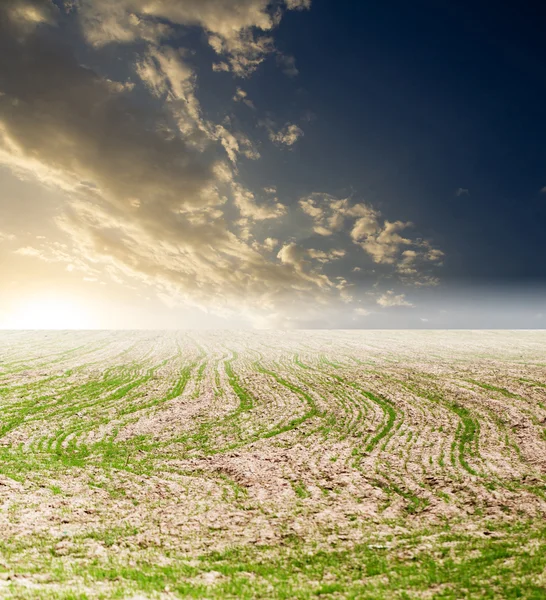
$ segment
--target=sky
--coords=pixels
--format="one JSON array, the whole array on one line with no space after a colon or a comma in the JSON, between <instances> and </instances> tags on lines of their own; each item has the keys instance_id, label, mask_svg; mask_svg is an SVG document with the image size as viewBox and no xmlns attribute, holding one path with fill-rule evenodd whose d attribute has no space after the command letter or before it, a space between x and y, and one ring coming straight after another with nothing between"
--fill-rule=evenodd
<instances>
[{"instance_id":1,"label":"sky","mask_svg":"<svg viewBox=\"0 0 546 600\"><path fill-rule=\"evenodd\" d=\"M0 328L544 328L546 321L546 44L543 28L546 10L542 3L428 0L379 2L334 0L2 0L0 7Z\"/></svg>"}]
</instances>

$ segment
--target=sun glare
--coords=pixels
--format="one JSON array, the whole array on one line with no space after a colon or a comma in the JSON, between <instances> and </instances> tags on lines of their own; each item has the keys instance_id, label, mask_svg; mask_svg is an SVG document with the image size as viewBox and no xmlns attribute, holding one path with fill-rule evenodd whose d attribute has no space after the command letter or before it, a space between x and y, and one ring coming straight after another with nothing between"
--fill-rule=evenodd
<instances>
[{"instance_id":1,"label":"sun glare","mask_svg":"<svg viewBox=\"0 0 546 600\"><path fill-rule=\"evenodd\" d=\"M7 320L6 329L51 329L55 330L72 329L82 329L93 328L92 318L88 311L78 301L49 297L45 298L35 298L23 302L12 311Z\"/></svg>"}]
</instances>

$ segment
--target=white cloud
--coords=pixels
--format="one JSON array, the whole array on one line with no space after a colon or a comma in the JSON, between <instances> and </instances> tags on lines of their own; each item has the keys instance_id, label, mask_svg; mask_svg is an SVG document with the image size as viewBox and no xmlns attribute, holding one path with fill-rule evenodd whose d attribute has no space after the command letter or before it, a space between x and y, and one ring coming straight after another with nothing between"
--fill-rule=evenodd
<instances>
[{"instance_id":1,"label":"white cloud","mask_svg":"<svg viewBox=\"0 0 546 600\"><path fill-rule=\"evenodd\" d=\"M379 227L376 212L369 208L369 215L361 217L356 220L350 234L352 239L356 242L378 233ZM336 226L332 229L340 229L343 225L343 214L339 213L330 219L330 223L336 223Z\"/></svg>"},{"instance_id":2,"label":"white cloud","mask_svg":"<svg viewBox=\"0 0 546 600\"><path fill-rule=\"evenodd\" d=\"M147 286L170 304L181 302L223 315L241 314L265 321L295 323L295 314L310 314L319 319L322 310L351 301L350 264L344 269L348 246L392 273L424 282L429 276L420 272L424 263L438 263L444 255L425 241L405 233L410 223L386 220L369 204L317 194L302 199L297 207L290 208L278 200L274 185L258 193L239 181L240 156L255 159L260 154L250 138L234 128L235 116L217 123L205 118L198 96L198 81L191 52L160 45L175 24L202 26L211 44L222 54L219 68L247 75L274 46L259 31L270 33L279 21L270 3L253 0L189 0L185 2L130 0L115 2L82 0L78 13L88 39L97 46L138 41L138 56L131 61L140 82L113 81L79 63L64 41L58 44L47 23L54 23L56 9L38 13L20 11L21 2L6 0L0 6L0 162L18 172L61 190L63 205L55 222L65 244L20 241L17 255L69 267L89 281L113 280L140 292ZM275 143L291 146L304 134L298 126L288 123L280 130L270 129ZM385 293L383 302L390 306L409 306L403 294ZM236 89L235 100L244 102L249 99L242 88ZM326 238L312 243L304 237L311 231ZM307 1L286 3L290 9L308 8ZM27 6L41 8L47 5L39 0L28 0ZM303 233L297 229L303 219L311 223ZM366 316L359 306L354 314Z\"/></svg>"},{"instance_id":3,"label":"white cloud","mask_svg":"<svg viewBox=\"0 0 546 600\"><path fill-rule=\"evenodd\" d=\"M214 129L214 136L220 141L226 152L226 153L233 164L237 163L237 158L240 153L250 160L256 160L260 158L260 154L250 139L244 134L240 132L232 133L227 128L222 125L217 125Z\"/></svg>"},{"instance_id":4,"label":"white cloud","mask_svg":"<svg viewBox=\"0 0 546 600\"><path fill-rule=\"evenodd\" d=\"M328 237L332 235L332 231L326 228L319 225L314 227L313 231L317 234L326 237Z\"/></svg>"},{"instance_id":5,"label":"white cloud","mask_svg":"<svg viewBox=\"0 0 546 600\"><path fill-rule=\"evenodd\" d=\"M317 205L316 200L312 197L308 198L299 200L300 207L304 213L310 216L315 220L321 220L324 215L324 210L321 206Z\"/></svg>"},{"instance_id":6,"label":"white cloud","mask_svg":"<svg viewBox=\"0 0 546 600\"><path fill-rule=\"evenodd\" d=\"M333 284L326 276L320 273L315 269L311 268L310 263L306 259L307 252L293 241L284 245L276 256L280 259L281 263L290 267L305 280L315 283L320 288L324 288L331 287Z\"/></svg>"},{"instance_id":7,"label":"white cloud","mask_svg":"<svg viewBox=\"0 0 546 600\"><path fill-rule=\"evenodd\" d=\"M15 23L2 19L4 24L0 26L0 55L6 57L0 63L4 96L0 96L0 160L17 169L34 173L36 177L72 190L85 191L80 182L92 182L89 193L98 194L118 208L130 206L138 199L142 210L167 211L185 206L201 206L220 202L215 187L214 167L216 159L213 155L203 161L202 148L195 145L192 140L169 127L164 112L150 110L143 120L141 110L130 101L131 88L104 78L79 63L69 51L40 28L23 36ZM168 73L158 70L159 75L170 81ZM169 64L170 74L174 68L174 62ZM172 88L183 95L182 89Z\"/></svg>"},{"instance_id":8,"label":"white cloud","mask_svg":"<svg viewBox=\"0 0 546 600\"><path fill-rule=\"evenodd\" d=\"M47 263L57 263L66 264L65 269L69 272L78 271L91 276L97 273L96 269L86 261L75 256L67 245L57 241L52 242L42 242L38 248L31 246L23 246L13 251L14 254L21 256L37 259Z\"/></svg>"},{"instance_id":9,"label":"white cloud","mask_svg":"<svg viewBox=\"0 0 546 600\"><path fill-rule=\"evenodd\" d=\"M212 66L212 70L215 72L229 72L230 70L230 66L225 62L217 62L219 63L214 63Z\"/></svg>"},{"instance_id":10,"label":"white cloud","mask_svg":"<svg viewBox=\"0 0 546 600\"><path fill-rule=\"evenodd\" d=\"M256 108L254 104L248 97L248 95L242 88L238 87L234 96L233 99L236 102L241 102L245 104L245 105L253 110Z\"/></svg>"},{"instance_id":11,"label":"white cloud","mask_svg":"<svg viewBox=\"0 0 546 600\"><path fill-rule=\"evenodd\" d=\"M400 235L399 232L411 226L411 223L405 223L401 221L391 222L385 221L381 229L373 234L365 236L363 240L358 242L364 250L370 254L376 263L394 264L397 260L401 247L412 244L411 240Z\"/></svg>"},{"instance_id":12,"label":"white cloud","mask_svg":"<svg viewBox=\"0 0 546 600\"><path fill-rule=\"evenodd\" d=\"M430 248L426 254L427 261L428 260L432 262L437 262L437 263L441 261L445 255L442 251L438 249Z\"/></svg>"},{"instance_id":13,"label":"white cloud","mask_svg":"<svg viewBox=\"0 0 546 600\"><path fill-rule=\"evenodd\" d=\"M0 242L9 241L13 241L17 238L16 237L14 234L1 231L0 232Z\"/></svg>"},{"instance_id":14,"label":"white cloud","mask_svg":"<svg viewBox=\"0 0 546 600\"><path fill-rule=\"evenodd\" d=\"M15 250L14 253L22 256L39 257L37 258L42 257L42 253L37 249L33 247L29 246L25 246L27 247L21 247Z\"/></svg>"},{"instance_id":15,"label":"white cloud","mask_svg":"<svg viewBox=\"0 0 546 600\"><path fill-rule=\"evenodd\" d=\"M263 245L267 250L272 251L279 245L279 240L275 238L267 237L264 241Z\"/></svg>"},{"instance_id":16,"label":"white cloud","mask_svg":"<svg viewBox=\"0 0 546 600\"><path fill-rule=\"evenodd\" d=\"M287 8L292 9L298 10L309 9L311 6L311 0L285 0Z\"/></svg>"},{"instance_id":17,"label":"white cloud","mask_svg":"<svg viewBox=\"0 0 546 600\"><path fill-rule=\"evenodd\" d=\"M461 188L461 187L457 189L455 193L456 196L459 197L463 195L467 195L469 194L469 190L466 188Z\"/></svg>"},{"instance_id":18,"label":"white cloud","mask_svg":"<svg viewBox=\"0 0 546 600\"><path fill-rule=\"evenodd\" d=\"M275 144L280 145L293 146L304 134L303 130L298 125L288 123L279 131L275 131L269 126L269 137Z\"/></svg>"},{"instance_id":19,"label":"white cloud","mask_svg":"<svg viewBox=\"0 0 546 600\"><path fill-rule=\"evenodd\" d=\"M270 0L160 0L153 2L143 0L79 0L78 12L84 32L90 43L100 46L112 43L130 43L143 40L157 44L173 35L177 26L199 26L206 32L210 46L225 59L215 65L215 70L230 70L240 76L246 76L254 70L274 48L273 38L266 32L271 32L278 24L282 16L282 11L273 10L274 3ZM311 7L309 0L288 0L285 4L286 10L299 10Z\"/></svg>"},{"instance_id":20,"label":"white cloud","mask_svg":"<svg viewBox=\"0 0 546 600\"><path fill-rule=\"evenodd\" d=\"M273 219L278 219L286 214L286 207L278 202L271 204L266 204L258 205L252 192L241 185L233 183L233 191L234 201L242 216L258 221Z\"/></svg>"},{"instance_id":21,"label":"white cloud","mask_svg":"<svg viewBox=\"0 0 546 600\"><path fill-rule=\"evenodd\" d=\"M348 231L351 241L360 246L372 259L375 264L391 265L407 279L411 277L416 284L432 281L422 274L423 263L430 262L439 264L444 255L443 251L433 248L427 240L411 238L400 234L414 225L409 222L382 220L380 212L368 204L360 203L351 203L349 199L339 199L326 194L313 194L309 197L300 199L299 206L303 213L313 220L313 230L316 234L327 237Z\"/></svg>"},{"instance_id":22,"label":"white cloud","mask_svg":"<svg viewBox=\"0 0 546 600\"><path fill-rule=\"evenodd\" d=\"M187 64L185 51L171 48L159 48L150 46L136 64L136 71L143 82L155 97L164 97L166 101L166 107L172 115L179 131L183 135L186 142L201 149L205 148L209 140L214 138L213 127L203 119L199 102L196 96L196 77L192 68Z\"/></svg>"},{"instance_id":23,"label":"white cloud","mask_svg":"<svg viewBox=\"0 0 546 600\"><path fill-rule=\"evenodd\" d=\"M420 255L414 250L406 250L402 252L402 258L399 262L397 266L398 272L407 275L413 275L417 273L417 269L415 264L417 259Z\"/></svg>"},{"instance_id":24,"label":"white cloud","mask_svg":"<svg viewBox=\"0 0 546 600\"><path fill-rule=\"evenodd\" d=\"M196 93L197 80L184 52L157 46L158 36L162 36L153 11L176 9L172 3L84 2L86 34L97 44L136 37L147 40L136 63L136 72L155 99L155 104L133 103L132 85L111 81L79 63L68 46L56 42L45 25L35 28L8 16L9 9L19 5L13 0L6 0L0 7L0 73L3 93L0 97L0 162L23 174L62 188L64 205L57 218L58 235L67 241L66 247L45 244L34 248L23 246L18 252L32 260L70 264L90 278L109 278L128 287L150 286L157 295L223 314L253 315L303 310L310 304L321 306L340 300L341 292L321 271L322 263L300 253L298 249L269 235L262 244L255 245L254 223L281 219L287 208L275 198L259 203L252 191L236 180L236 170L222 156L221 145L234 163L239 153L254 158L252 142L241 133L228 131L228 123L217 125L204 119ZM127 8L144 10L147 6L152 13L123 21ZM92 7L105 11L104 28L92 19ZM183 4L201 10L219 3L205 2ZM231 213L237 209L243 219L235 221Z\"/></svg>"},{"instance_id":25,"label":"white cloud","mask_svg":"<svg viewBox=\"0 0 546 600\"><path fill-rule=\"evenodd\" d=\"M414 305L406 300L405 294L400 294L396 295L394 291L390 290L381 295L377 300L377 304L383 307L414 307Z\"/></svg>"},{"instance_id":26,"label":"white cloud","mask_svg":"<svg viewBox=\"0 0 546 600\"><path fill-rule=\"evenodd\" d=\"M322 263L325 263L334 261L344 257L346 255L346 251L342 249L334 249L327 251L312 249L308 249L307 253L309 257Z\"/></svg>"}]
</instances>

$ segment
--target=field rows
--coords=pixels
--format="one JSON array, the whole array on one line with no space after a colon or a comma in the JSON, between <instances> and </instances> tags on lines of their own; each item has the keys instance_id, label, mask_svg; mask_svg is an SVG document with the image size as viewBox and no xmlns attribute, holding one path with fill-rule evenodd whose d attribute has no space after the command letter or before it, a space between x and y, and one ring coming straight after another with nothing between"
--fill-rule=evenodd
<instances>
[{"instance_id":1,"label":"field rows","mask_svg":"<svg viewBox=\"0 0 546 600\"><path fill-rule=\"evenodd\" d=\"M4 332L0 350L0 595L8 597L163 597L304 598L320 596L345 598L472 597L544 597L546 589L546 332L91 332Z\"/></svg>"}]
</instances>

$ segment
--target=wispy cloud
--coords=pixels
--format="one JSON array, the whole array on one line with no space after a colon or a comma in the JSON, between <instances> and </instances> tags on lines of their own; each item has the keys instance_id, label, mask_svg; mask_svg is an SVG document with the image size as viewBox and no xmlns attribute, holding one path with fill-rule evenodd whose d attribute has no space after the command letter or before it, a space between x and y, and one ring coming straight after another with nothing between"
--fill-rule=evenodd
<instances>
[{"instance_id":1,"label":"wispy cloud","mask_svg":"<svg viewBox=\"0 0 546 600\"><path fill-rule=\"evenodd\" d=\"M135 1L81 0L70 14L80 25L89 54L109 44L122 46L127 68L117 81L81 63L66 41L54 36L61 21L61 9L39 0L25 2L34 12L24 11L17 0L5 0L0 6L0 164L57 190L63 199L51 225L59 239L32 244L20 240L16 258L79 273L89 282L108 278L128 287L148 288L169 304L181 302L223 315L244 314L255 322L295 322L296 316L333 307L348 304L347 313L362 316L367 309L353 305L354 263L347 259L354 253L398 282L424 285L434 279L429 270L440 265L444 254L429 241L412 234L413 223L387 219L371 204L312 193L296 203L268 181L251 186L240 175L249 160L258 160L271 145L252 138L252 128L243 128L234 114L207 115L199 98L199 78L192 49L173 47L167 42L179 27L199 27L222 65L236 75L249 77L268 53L275 52L273 35L282 17L267 0L189 0L183 3ZM266 122L268 137L278 146L292 148L305 134L298 124L272 119ZM410 306L403 294L388 291L376 301L381 306ZM255 109L244 88L233 83L228 98ZM296 0L284 2L284 10L307 9L311 2ZM237 110L255 120L255 112Z\"/></svg>"},{"instance_id":2,"label":"wispy cloud","mask_svg":"<svg viewBox=\"0 0 546 600\"><path fill-rule=\"evenodd\" d=\"M442 251L433 247L430 241L401 234L414 226L409 222L383 220L381 213L369 204L352 202L348 199L338 199L328 195L314 194L299 201L300 209L313 220L313 231L318 235L328 237L347 231L353 243L359 246L370 256L374 263L384 265L392 265L404 279L422 283L432 281L423 276L423 272L427 265L439 265L444 255Z\"/></svg>"},{"instance_id":3,"label":"wispy cloud","mask_svg":"<svg viewBox=\"0 0 546 600\"><path fill-rule=\"evenodd\" d=\"M236 102L241 102L253 110L257 109L256 108L253 102L248 97L248 96L247 92L242 89L243 88L238 87L234 96L233 99Z\"/></svg>"},{"instance_id":4,"label":"wispy cloud","mask_svg":"<svg viewBox=\"0 0 546 600\"><path fill-rule=\"evenodd\" d=\"M406 300L405 294L395 294L394 291L390 290L381 295L377 300L377 304L381 306L386 308L395 307L414 307L413 304Z\"/></svg>"},{"instance_id":5,"label":"wispy cloud","mask_svg":"<svg viewBox=\"0 0 546 600\"><path fill-rule=\"evenodd\" d=\"M294 145L304 134L303 130L298 125L291 123L287 123L280 129L276 129L275 125L270 119L262 122L267 129L270 140L276 144L281 146L284 145L290 147Z\"/></svg>"}]
</instances>

